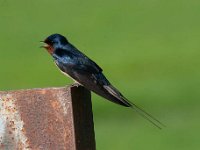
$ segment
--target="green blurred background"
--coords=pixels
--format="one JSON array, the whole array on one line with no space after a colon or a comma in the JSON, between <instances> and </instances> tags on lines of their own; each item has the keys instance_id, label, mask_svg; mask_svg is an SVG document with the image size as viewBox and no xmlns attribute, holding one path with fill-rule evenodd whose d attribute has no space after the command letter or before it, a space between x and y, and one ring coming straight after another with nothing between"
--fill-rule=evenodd
<instances>
[{"instance_id":1,"label":"green blurred background","mask_svg":"<svg viewBox=\"0 0 200 150\"><path fill-rule=\"evenodd\" d=\"M83 52L98 63L104 70L105 74L112 83L129 99L155 116L167 126L162 131L156 128L132 111L108 102L93 94L93 106L97 149L100 150L162 150L197 150L200 146L199 128L200 124L199 114L200 96L199 87L200 89L200 58L200 1L194 0L101 0L94 1L90 0L85 1L79 0L23 0L19 1L7 0L0 0L0 90L10 90L43 87L64 86L73 82L61 74L53 63L51 58L44 49L40 49L41 44L38 42L53 33L60 33L68 37L71 42Z\"/></svg>"}]
</instances>

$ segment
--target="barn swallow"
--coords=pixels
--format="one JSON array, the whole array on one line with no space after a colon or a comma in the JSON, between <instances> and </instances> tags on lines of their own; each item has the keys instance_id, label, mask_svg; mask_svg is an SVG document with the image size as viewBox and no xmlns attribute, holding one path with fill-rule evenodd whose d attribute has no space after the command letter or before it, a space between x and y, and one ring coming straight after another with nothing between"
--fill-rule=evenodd
<instances>
[{"instance_id":1,"label":"barn swallow","mask_svg":"<svg viewBox=\"0 0 200 150\"><path fill-rule=\"evenodd\" d=\"M53 58L55 63L61 71L63 73L68 76L72 78L76 83L81 85L106 99L123 106L132 108L138 113L153 124L154 125L160 129L163 124L154 117L145 111L129 101L110 83L107 79L102 72L103 72L102 68L101 68L92 60L80 51L73 45L63 36L59 34L52 34L43 41L46 44L43 46Z\"/></svg>"}]
</instances>

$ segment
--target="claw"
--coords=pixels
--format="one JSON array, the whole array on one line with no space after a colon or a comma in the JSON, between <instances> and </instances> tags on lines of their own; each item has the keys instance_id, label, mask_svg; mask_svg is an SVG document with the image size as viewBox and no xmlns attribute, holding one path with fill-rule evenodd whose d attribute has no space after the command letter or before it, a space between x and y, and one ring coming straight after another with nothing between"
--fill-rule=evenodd
<instances>
[{"instance_id":1,"label":"claw","mask_svg":"<svg viewBox=\"0 0 200 150\"><path fill-rule=\"evenodd\" d=\"M74 83L70 86L74 87L78 87L82 85L77 82Z\"/></svg>"}]
</instances>

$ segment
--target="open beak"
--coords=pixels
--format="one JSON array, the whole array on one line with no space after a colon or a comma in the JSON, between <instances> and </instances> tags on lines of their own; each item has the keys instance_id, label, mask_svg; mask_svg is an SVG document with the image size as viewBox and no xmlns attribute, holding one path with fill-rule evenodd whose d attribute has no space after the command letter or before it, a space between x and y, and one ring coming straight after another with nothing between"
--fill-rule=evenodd
<instances>
[{"instance_id":1,"label":"open beak","mask_svg":"<svg viewBox=\"0 0 200 150\"><path fill-rule=\"evenodd\" d=\"M41 48L45 48L46 49L50 46L43 41L41 41L39 42L43 43L45 44L39 47Z\"/></svg>"}]
</instances>

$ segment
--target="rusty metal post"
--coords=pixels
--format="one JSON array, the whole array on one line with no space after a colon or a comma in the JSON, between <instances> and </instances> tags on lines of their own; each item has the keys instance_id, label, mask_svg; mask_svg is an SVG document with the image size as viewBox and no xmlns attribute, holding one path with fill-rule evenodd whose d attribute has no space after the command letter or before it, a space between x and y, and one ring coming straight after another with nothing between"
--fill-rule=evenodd
<instances>
[{"instance_id":1,"label":"rusty metal post","mask_svg":"<svg viewBox=\"0 0 200 150\"><path fill-rule=\"evenodd\" d=\"M92 113L91 96L90 92L81 86L69 86L69 87L37 89L0 92L0 150L7 150L95 150L95 141L93 119Z\"/></svg>"}]
</instances>

